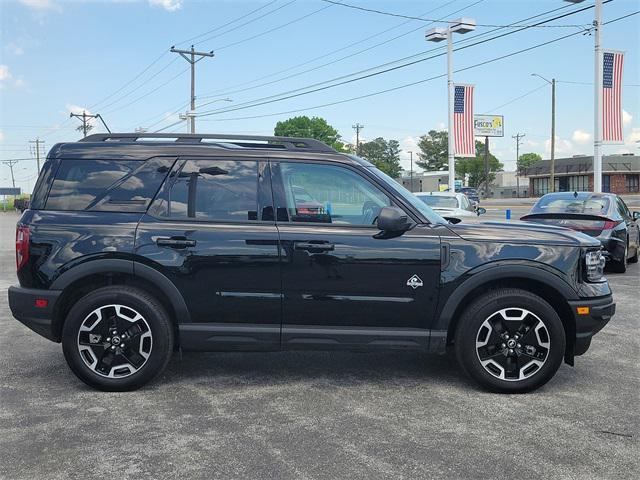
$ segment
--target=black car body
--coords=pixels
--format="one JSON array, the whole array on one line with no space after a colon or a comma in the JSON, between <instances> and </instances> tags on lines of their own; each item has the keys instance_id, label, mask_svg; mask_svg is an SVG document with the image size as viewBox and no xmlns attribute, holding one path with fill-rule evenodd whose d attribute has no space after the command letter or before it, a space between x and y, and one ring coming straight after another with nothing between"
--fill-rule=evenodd
<instances>
[{"instance_id":1,"label":"black car body","mask_svg":"<svg viewBox=\"0 0 640 480\"><path fill-rule=\"evenodd\" d=\"M638 253L640 249L640 228L638 224L640 217L640 212L631 212L621 197L615 194L609 193L575 192L558 192L544 195L533 206L529 213L520 219L526 221L558 226L575 230L598 239L606 251L606 258L616 272L625 272L627 262L634 263L638 261Z\"/></svg>"},{"instance_id":2,"label":"black car body","mask_svg":"<svg viewBox=\"0 0 640 480\"><path fill-rule=\"evenodd\" d=\"M442 353L452 343L466 371L487 388L499 391L526 391L537 387L552 377L563 358L569 363L588 349L592 336L608 322L615 310L609 286L601 271L600 243L594 238L556 227L500 224L449 224L409 192L363 159L339 153L316 140L243 136L111 134L90 136L80 142L55 145L49 154L34 191L30 210L25 211L17 227L16 253L19 284L8 291L12 315L39 334L62 345L71 369L86 383L105 390L135 389L161 371L174 347L185 350L396 349ZM304 191L300 212L296 207L296 192ZM308 209L308 195L323 209Z\"/></svg>"}]
</instances>

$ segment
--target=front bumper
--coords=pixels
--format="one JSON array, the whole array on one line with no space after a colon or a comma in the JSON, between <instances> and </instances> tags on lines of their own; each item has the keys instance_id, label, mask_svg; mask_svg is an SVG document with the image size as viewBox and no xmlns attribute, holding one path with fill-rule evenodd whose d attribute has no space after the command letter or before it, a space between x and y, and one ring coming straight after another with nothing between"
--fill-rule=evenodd
<instances>
[{"instance_id":1,"label":"front bumper","mask_svg":"<svg viewBox=\"0 0 640 480\"><path fill-rule=\"evenodd\" d=\"M14 317L33 331L52 341L60 342L60 334L54 329L53 320L53 314L56 302L62 291L34 289L29 289L18 286L10 286L8 292L9 306ZM36 300L46 301L47 305L43 307L36 307Z\"/></svg>"},{"instance_id":2,"label":"front bumper","mask_svg":"<svg viewBox=\"0 0 640 480\"><path fill-rule=\"evenodd\" d=\"M606 325L615 313L616 307L611 294L594 299L585 299L568 302L571 308L575 319L576 330L575 334L574 355L578 356L584 354L588 349L590 345L592 337ZM588 307L588 313L579 314L579 309L584 309Z\"/></svg>"}]
</instances>

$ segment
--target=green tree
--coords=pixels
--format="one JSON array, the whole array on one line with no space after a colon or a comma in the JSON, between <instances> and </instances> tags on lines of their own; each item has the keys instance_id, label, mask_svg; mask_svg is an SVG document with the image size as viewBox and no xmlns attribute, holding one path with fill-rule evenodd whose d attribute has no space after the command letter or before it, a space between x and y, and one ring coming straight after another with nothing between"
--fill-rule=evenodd
<instances>
[{"instance_id":1,"label":"green tree","mask_svg":"<svg viewBox=\"0 0 640 480\"><path fill-rule=\"evenodd\" d=\"M531 152L529 153L525 153L520 156L517 161L517 168L518 172L522 172L526 169L530 167L542 159L540 155L536 153Z\"/></svg>"},{"instance_id":2,"label":"green tree","mask_svg":"<svg viewBox=\"0 0 640 480\"><path fill-rule=\"evenodd\" d=\"M415 162L420 168L430 171L447 169L448 155L447 131L441 131L431 130L427 134L420 137L418 144L420 150L417 154L419 159Z\"/></svg>"},{"instance_id":3,"label":"green tree","mask_svg":"<svg viewBox=\"0 0 640 480\"><path fill-rule=\"evenodd\" d=\"M486 179L485 172L485 146L483 142L476 140L475 143L476 157L456 158L456 176L463 178L467 175L469 176L468 185L472 187L477 188L485 184ZM502 171L503 165L489 150L488 159L488 180L490 184L495 178L495 172Z\"/></svg>"},{"instance_id":4,"label":"green tree","mask_svg":"<svg viewBox=\"0 0 640 480\"><path fill-rule=\"evenodd\" d=\"M338 151L347 151L345 144L341 141L341 136L335 128L328 124L326 120L320 117L315 117L300 116L290 118L284 121L278 121L273 132L277 136L300 137L317 139L332 147Z\"/></svg>"},{"instance_id":5,"label":"green tree","mask_svg":"<svg viewBox=\"0 0 640 480\"><path fill-rule=\"evenodd\" d=\"M366 159L372 163L378 168L393 178L398 178L401 172L400 159L400 146L398 141L392 139L388 141L381 137L379 137L371 141L360 143L360 156Z\"/></svg>"}]
</instances>

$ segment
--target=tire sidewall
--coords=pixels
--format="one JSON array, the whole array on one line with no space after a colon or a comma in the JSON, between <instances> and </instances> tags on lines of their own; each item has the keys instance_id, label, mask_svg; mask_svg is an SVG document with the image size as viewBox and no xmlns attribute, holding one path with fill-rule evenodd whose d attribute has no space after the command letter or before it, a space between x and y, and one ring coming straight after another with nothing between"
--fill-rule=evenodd
<instances>
[{"instance_id":1,"label":"tire sidewall","mask_svg":"<svg viewBox=\"0 0 640 480\"><path fill-rule=\"evenodd\" d=\"M522 293L510 293L504 296L494 297L474 302L461 320L456 337L456 351L458 359L467 373L481 385L493 391L508 393L524 393L535 389L543 385L552 378L562 362L566 346L565 332L561 321L554 309L540 297L523 291ZM508 381L499 379L485 370L478 357L475 343L479 329L485 320L498 311L506 308L522 308L528 310L538 316L548 330L550 338L549 354L543 366L530 377L519 381Z\"/></svg>"},{"instance_id":2,"label":"tire sidewall","mask_svg":"<svg viewBox=\"0 0 640 480\"><path fill-rule=\"evenodd\" d=\"M95 388L111 391L123 391L135 389L150 381L165 368L172 351L173 337L168 317L162 306L146 293L134 288L116 287L105 287L83 297L72 307L67 316L63 328L62 343L64 355L71 370L85 383ZM152 337L152 346L151 353L145 364L138 371L124 378L109 378L99 375L88 367L81 357L77 344L77 339L79 330L86 317L97 308L111 304L119 304L132 308L141 314L149 326Z\"/></svg>"}]
</instances>

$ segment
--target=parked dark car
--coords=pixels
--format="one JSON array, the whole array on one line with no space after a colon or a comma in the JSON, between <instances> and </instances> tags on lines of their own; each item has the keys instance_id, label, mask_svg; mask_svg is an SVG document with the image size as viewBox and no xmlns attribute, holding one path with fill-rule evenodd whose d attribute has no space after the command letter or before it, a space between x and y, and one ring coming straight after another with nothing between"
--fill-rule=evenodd
<instances>
[{"instance_id":1,"label":"parked dark car","mask_svg":"<svg viewBox=\"0 0 640 480\"><path fill-rule=\"evenodd\" d=\"M465 371L483 387L500 392L527 392L549 381L563 361L573 365L575 356L586 353L593 335L604 327L616 310L603 269L600 242L588 236L555 227L499 224L450 224L407 190L363 159L340 153L313 139L220 135L104 134L90 136L79 142L54 145L37 181L31 205L17 224L16 249L18 285L8 289L12 315L39 334L61 344L68 365L81 380L98 389L118 391L138 388L162 372L174 349L214 351L272 351L296 349L392 349L443 353L451 346ZM309 208L310 200L326 207L319 211Z\"/></svg>"},{"instance_id":2,"label":"parked dark car","mask_svg":"<svg viewBox=\"0 0 640 480\"><path fill-rule=\"evenodd\" d=\"M18 210L21 212L23 212L29 208L29 199L21 198L16 198L13 203L14 209Z\"/></svg>"},{"instance_id":3,"label":"parked dark car","mask_svg":"<svg viewBox=\"0 0 640 480\"><path fill-rule=\"evenodd\" d=\"M471 187L462 187L454 191L465 194L469 200L470 200L476 204L480 204L480 198L478 193L476 189ZM449 189L444 190L448 192L451 190Z\"/></svg>"},{"instance_id":4,"label":"parked dark car","mask_svg":"<svg viewBox=\"0 0 640 480\"><path fill-rule=\"evenodd\" d=\"M638 255L640 248L640 228L638 223L640 218L640 212L631 212L623 200L617 195L609 193L575 192L559 192L546 194L536 202L529 213L520 219L526 221L559 226L576 230L598 239L606 251L605 256L614 272L625 273L627 266L627 262L634 263L638 261Z\"/></svg>"}]
</instances>

